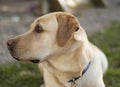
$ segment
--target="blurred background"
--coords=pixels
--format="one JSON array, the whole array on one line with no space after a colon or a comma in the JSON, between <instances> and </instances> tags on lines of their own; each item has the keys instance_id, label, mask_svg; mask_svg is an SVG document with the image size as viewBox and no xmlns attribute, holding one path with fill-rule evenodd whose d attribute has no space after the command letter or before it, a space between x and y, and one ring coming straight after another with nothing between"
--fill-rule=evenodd
<instances>
[{"instance_id":1,"label":"blurred background","mask_svg":"<svg viewBox=\"0 0 120 87\"><path fill-rule=\"evenodd\" d=\"M107 87L120 87L120 35L119 37L120 31L120 0L0 0L0 87L28 87L39 87L39 86L43 81L39 71L36 67L38 67L36 65L29 63L23 63L25 62L20 63L14 60L10 55L7 49L6 45L6 41L10 38L23 33L29 30L29 25L38 17L48 13L53 12L60 11L69 12L75 15L79 20L81 25L86 31L89 37L90 41L91 41L103 50L106 54L108 58L110 67L105 77L105 82L107 85ZM20 83L21 79L23 81ZM28 83L32 83L33 84L28 84ZM27 80L28 82L25 81Z\"/></svg>"}]
</instances>

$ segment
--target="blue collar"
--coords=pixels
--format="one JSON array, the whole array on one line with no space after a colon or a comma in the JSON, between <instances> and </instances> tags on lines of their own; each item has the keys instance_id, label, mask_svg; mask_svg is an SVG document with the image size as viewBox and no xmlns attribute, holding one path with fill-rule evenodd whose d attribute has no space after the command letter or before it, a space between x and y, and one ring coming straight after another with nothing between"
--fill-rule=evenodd
<instances>
[{"instance_id":1,"label":"blue collar","mask_svg":"<svg viewBox=\"0 0 120 87\"><path fill-rule=\"evenodd\" d=\"M89 62L87 66L83 69L81 76L75 77L68 81L69 82L73 82L76 83L74 82L80 78L80 77L84 75L90 66L91 62Z\"/></svg>"}]
</instances>

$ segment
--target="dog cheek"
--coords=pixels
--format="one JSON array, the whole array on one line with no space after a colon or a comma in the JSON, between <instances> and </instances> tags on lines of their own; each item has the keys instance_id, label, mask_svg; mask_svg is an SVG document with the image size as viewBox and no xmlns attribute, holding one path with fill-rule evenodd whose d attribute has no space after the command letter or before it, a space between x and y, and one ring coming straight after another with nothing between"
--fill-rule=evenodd
<instances>
[{"instance_id":1,"label":"dog cheek","mask_svg":"<svg viewBox=\"0 0 120 87\"><path fill-rule=\"evenodd\" d=\"M35 53L35 57L39 59L41 60L39 61L43 61L44 60L51 54L49 49L45 48L41 50L39 50L39 51Z\"/></svg>"}]
</instances>

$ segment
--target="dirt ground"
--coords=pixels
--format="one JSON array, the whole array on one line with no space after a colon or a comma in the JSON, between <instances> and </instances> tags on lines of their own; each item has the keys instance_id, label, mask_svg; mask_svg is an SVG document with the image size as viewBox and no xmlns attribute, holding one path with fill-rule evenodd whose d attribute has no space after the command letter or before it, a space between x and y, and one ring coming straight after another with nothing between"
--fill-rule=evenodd
<instances>
[{"instance_id":1,"label":"dirt ground","mask_svg":"<svg viewBox=\"0 0 120 87\"><path fill-rule=\"evenodd\" d=\"M30 10L31 7L37 4L37 2L36 0L22 1L21 2L16 0L13 1L15 2L11 2L8 0L10 2L6 2L2 0L0 0L0 64L8 63L9 62L13 61L13 59L10 55L7 49L6 45L6 41L10 38L23 33L27 31L29 29L29 25L38 17L33 16ZM81 24L81 25L86 31L89 35L94 33L95 32L102 30L107 26L110 25L111 22L116 21L120 21L120 1L118 0L108 0L110 4L108 8L100 8L94 9L96 8L91 8L83 10L80 10L81 16L77 16Z\"/></svg>"}]
</instances>

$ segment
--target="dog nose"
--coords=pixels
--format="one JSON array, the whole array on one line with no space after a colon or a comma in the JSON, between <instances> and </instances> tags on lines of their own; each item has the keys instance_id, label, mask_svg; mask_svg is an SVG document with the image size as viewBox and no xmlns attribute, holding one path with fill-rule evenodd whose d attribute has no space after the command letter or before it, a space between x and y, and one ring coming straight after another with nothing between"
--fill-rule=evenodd
<instances>
[{"instance_id":1,"label":"dog nose","mask_svg":"<svg viewBox=\"0 0 120 87\"><path fill-rule=\"evenodd\" d=\"M9 49L13 48L15 44L15 39L11 39L7 41L7 45Z\"/></svg>"}]
</instances>

